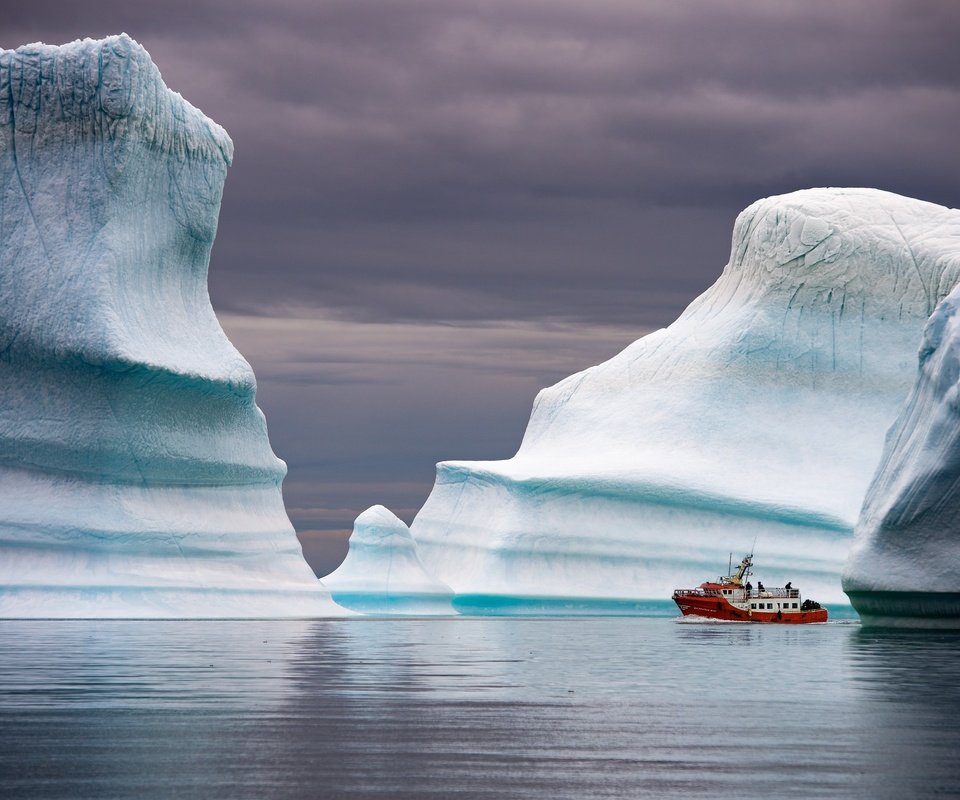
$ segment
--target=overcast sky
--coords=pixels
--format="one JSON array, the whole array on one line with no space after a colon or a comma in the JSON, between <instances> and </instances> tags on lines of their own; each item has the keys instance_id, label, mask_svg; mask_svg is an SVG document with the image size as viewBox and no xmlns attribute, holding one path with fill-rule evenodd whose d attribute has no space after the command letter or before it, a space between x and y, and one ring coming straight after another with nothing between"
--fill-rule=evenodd
<instances>
[{"instance_id":1,"label":"overcast sky","mask_svg":"<svg viewBox=\"0 0 960 800\"><path fill-rule=\"evenodd\" d=\"M16 0L0 16L0 47L11 48L36 40L55 43L125 31L147 47L168 85L225 127L236 144L209 275L212 301L229 336L254 366L274 449L290 466L284 497L308 558L321 576L338 564L353 518L371 503L385 503L409 523L429 492L436 460L510 457L517 447L537 390L612 355L632 340L669 322L718 275L727 259L735 214L758 197L814 186L873 186L955 207L960 205L960 2L915 0L795 1L507 0L174 2Z\"/></svg>"}]
</instances>

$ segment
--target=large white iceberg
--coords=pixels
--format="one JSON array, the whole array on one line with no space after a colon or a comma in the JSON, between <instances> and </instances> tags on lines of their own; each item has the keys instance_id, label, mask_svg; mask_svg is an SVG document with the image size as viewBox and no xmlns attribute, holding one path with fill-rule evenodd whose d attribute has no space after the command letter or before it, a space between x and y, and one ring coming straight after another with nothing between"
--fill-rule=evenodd
<instances>
[{"instance_id":1,"label":"large white iceberg","mask_svg":"<svg viewBox=\"0 0 960 800\"><path fill-rule=\"evenodd\" d=\"M349 543L349 551L343 563L323 580L337 602L348 608L370 614L453 614L451 588L428 574L418 556L414 542L406 524L382 505L370 507L357 517Z\"/></svg>"},{"instance_id":2,"label":"large white iceberg","mask_svg":"<svg viewBox=\"0 0 960 800\"><path fill-rule=\"evenodd\" d=\"M956 289L939 305L926 326L920 350L916 384L888 436L882 460L867 493L843 577L843 586L865 624L960 628L960 316L960 289ZM955 231L954 265L960 264L960 231Z\"/></svg>"},{"instance_id":3,"label":"large white iceberg","mask_svg":"<svg viewBox=\"0 0 960 800\"><path fill-rule=\"evenodd\" d=\"M719 279L668 328L643 337L609 361L568 378L538 394L519 452L506 462L441 462L433 492L411 527L423 564L457 593L457 603L492 608L508 597L593 599L666 598L676 586L693 586L724 571L730 554L754 550L758 578L780 586L788 579L821 601L844 602L839 575L866 488L880 458L885 435L912 385L917 345L925 321L960 278L956 249L960 211L871 189L812 189L760 200L741 213L735 223L730 259Z\"/></svg>"},{"instance_id":4,"label":"large white iceberg","mask_svg":"<svg viewBox=\"0 0 960 800\"><path fill-rule=\"evenodd\" d=\"M0 121L0 616L84 617L143 616L313 616L340 612L305 561L280 497L285 466L271 451L251 369L222 332L208 299L207 270L232 143L225 131L167 88L143 47L124 35L56 47L37 44L0 52L0 97L6 111Z\"/></svg>"}]
</instances>

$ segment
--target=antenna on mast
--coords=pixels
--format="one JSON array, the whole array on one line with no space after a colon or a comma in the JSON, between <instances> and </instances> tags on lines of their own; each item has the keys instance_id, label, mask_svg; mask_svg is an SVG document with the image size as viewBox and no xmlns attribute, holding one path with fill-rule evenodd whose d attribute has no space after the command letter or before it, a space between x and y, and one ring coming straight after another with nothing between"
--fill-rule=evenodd
<instances>
[{"instance_id":1,"label":"antenna on mast","mask_svg":"<svg viewBox=\"0 0 960 800\"><path fill-rule=\"evenodd\" d=\"M728 571L727 575L731 575L732 573L732 550L729 554L728 561Z\"/></svg>"}]
</instances>

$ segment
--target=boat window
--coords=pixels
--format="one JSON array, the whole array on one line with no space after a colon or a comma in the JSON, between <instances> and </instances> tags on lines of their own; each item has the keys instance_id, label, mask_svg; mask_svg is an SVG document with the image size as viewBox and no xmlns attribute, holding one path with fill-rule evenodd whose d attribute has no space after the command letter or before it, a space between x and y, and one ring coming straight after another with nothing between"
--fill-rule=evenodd
<instances>
[{"instance_id":1,"label":"boat window","mask_svg":"<svg viewBox=\"0 0 960 800\"><path fill-rule=\"evenodd\" d=\"M798 604L797 603L793 603L791 607L795 609L798 608Z\"/></svg>"},{"instance_id":2,"label":"boat window","mask_svg":"<svg viewBox=\"0 0 960 800\"><path fill-rule=\"evenodd\" d=\"M751 603L751 609L755 609L757 608L757 604L755 603Z\"/></svg>"},{"instance_id":3,"label":"boat window","mask_svg":"<svg viewBox=\"0 0 960 800\"><path fill-rule=\"evenodd\" d=\"M767 603L766 605L768 609L772 609L773 608L773 604L771 603Z\"/></svg>"}]
</instances>

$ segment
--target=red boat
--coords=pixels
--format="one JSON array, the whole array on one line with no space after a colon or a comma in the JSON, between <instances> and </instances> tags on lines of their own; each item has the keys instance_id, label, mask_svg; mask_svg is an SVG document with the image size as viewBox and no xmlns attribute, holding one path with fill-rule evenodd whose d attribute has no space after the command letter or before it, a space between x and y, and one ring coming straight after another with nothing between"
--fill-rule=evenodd
<instances>
[{"instance_id":1,"label":"red boat","mask_svg":"<svg viewBox=\"0 0 960 800\"><path fill-rule=\"evenodd\" d=\"M751 574L752 558L752 554L744 557L735 571L726 576L720 576L716 582L706 582L696 589L676 589L672 596L684 616L694 616L731 621L783 624L795 624L827 622L828 612L813 600L802 600L799 590L792 587L791 582L782 588L766 588L759 580L756 590L747 579Z\"/></svg>"}]
</instances>

